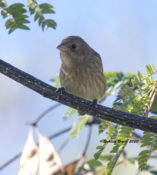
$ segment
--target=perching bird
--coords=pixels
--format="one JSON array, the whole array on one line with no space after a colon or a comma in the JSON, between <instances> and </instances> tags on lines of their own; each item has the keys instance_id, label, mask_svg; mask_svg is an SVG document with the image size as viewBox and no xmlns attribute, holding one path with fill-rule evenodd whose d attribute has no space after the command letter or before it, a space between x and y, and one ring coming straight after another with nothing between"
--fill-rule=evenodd
<instances>
[{"instance_id":1,"label":"perching bird","mask_svg":"<svg viewBox=\"0 0 157 175\"><path fill-rule=\"evenodd\" d=\"M62 64L60 70L60 77L61 87L64 87L65 91L76 96L83 98L90 101L97 99L99 100L104 96L106 88L106 80L103 71L102 63L100 55L89 46L81 37L77 36L70 36L66 38L65 38L57 48L60 50L60 54L62 62Z\"/></svg>"}]
</instances>

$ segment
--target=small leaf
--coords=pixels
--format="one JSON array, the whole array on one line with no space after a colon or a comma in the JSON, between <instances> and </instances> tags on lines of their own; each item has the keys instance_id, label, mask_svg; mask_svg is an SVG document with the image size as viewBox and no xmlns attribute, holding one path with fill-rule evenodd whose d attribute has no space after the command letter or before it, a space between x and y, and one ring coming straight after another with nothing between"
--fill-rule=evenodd
<instances>
[{"instance_id":1,"label":"small leaf","mask_svg":"<svg viewBox=\"0 0 157 175\"><path fill-rule=\"evenodd\" d=\"M138 159L139 169L142 170L146 169L147 164L150 153L150 151L148 150L144 150L140 152L139 155Z\"/></svg>"},{"instance_id":2,"label":"small leaf","mask_svg":"<svg viewBox=\"0 0 157 175\"><path fill-rule=\"evenodd\" d=\"M15 22L13 18L9 19L8 19L5 24L6 28L7 29L15 26Z\"/></svg>"},{"instance_id":3,"label":"small leaf","mask_svg":"<svg viewBox=\"0 0 157 175\"><path fill-rule=\"evenodd\" d=\"M7 7L7 4L5 0L0 0L0 8L4 8Z\"/></svg>"},{"instance_id":4,"label":"small leaf","mask_svg":"<svg viewBox=\"0 0 157 175\"><path fill-rule=\"evenodd\" d=\"M10 34L18 28L15 27L11 27L9 31L8 30L8 34Z\"/></svg>"},{"instance_id":5,"label":"small leaf","mask_svg":"<svg viewBox=\"0 0 157 175\"><path fill-rule=\"evenodd\" d=\"M91 159L86 162L93 168L95 168L102 165L103 164L99 161L94 159Z\"/></svg>"},{"instance_id":6,"label":"small leaf","mask_svg":"<svg viewBox=\"0 0 157 175\"><path fill-rule=\"evenodd\" d=\"M44 14L50 14L50 13L54 14L56 12L54 10L50 9L43 9L41 12Z\"/></svg>"},{"instance_id":7,"label":"small leaf","mask_svg":"<svg viewBox=\"0 0 157 175\"><path fill-rule=\"evenodd\" d=\"M94 155L94 158L97 160L100 156L101 153L100 152L96 152Z\"/></svg>"},{"instance_id":8,"label":"small leaf","mask_svg":"<svg viewBox=\"0 0 157 175\"><path fill-rule=\"evenodd\" d=\"M50 27L55 29L56 28L56 24L55 21L54 21L50 19L46 19L48 20L44 20L42 24L42 30L44 30L45 26Z\"/></svg>"},{"instance_id":9,"label":"small leaf","mask_svg":"<svg viewBox=\"0 0 157 175\"><path fill-rule=\"evenodd\" d=\"M38 6L42 9L49 9L54 7L50 4L46 3L43 3Z\"/></svg>"},{"instance_id":10,"label":"small leaf","mask_svg":"<svg viewBox=\"0 0 157 175\"><path fill-rule=\"evenodd\" d=\"M41 15L38 22L39 26L41 25L45 18L42 16Z\"/></svg>"},{"instance_id":11,"label":"small leaf","mask_svg":"<svg viewBox=\"0 0 157 175\"><path fill-rule=\"evenodd\" d=\"M105 147L100 145L95 148L97 149L105 149L103 148Z\"/></svg>"},{"instance_id":12,"label":"small leaf","mask_svg":"<svg viewBox=\"0 0 157 175\"><path fill-rule=\"evenodd\" d=\"M41 17L41 13L36 13L34 17L34 21L35 21L39 18Z\"/></svg>"},{"instance_id":13,"label":"small leaf","mask_svg":"<svg viewBox=\"0 0 157 175\"><path fill-rule=\"evenodd\" d=\"M102 160L105 160L110 161L112 159L113 155L103 155L99 158Z\"/></svg>"},{"instance_id":14,"label":"small leaf","mask_svg":"<svg viewBox=\"0 0 157 175\"><path fill-rule=\"evenodd\" d=\"M19 24L29 23L31 22L25 19L17 19L19 20L15 19L18 20L16 22L17 26Z\"/></svg>"},{"instance_id":15,"label":"small leaf","mask_svg":"<svg viewBox=\"0 0 157 175\"><path fill-rule=\"evenodd\" d=\"M71 119L72 115L73 117L74 115L77 111L76 109L72 108L69 107L66 111L62 119L64 120L68 120Z\"/></svg>"},{"instance_id":16,"label":"small leaf","mask_svg":"<svg viewBox=\"0 0 157 175\"><path fill-rule=\"evenodd\" d=\"M25 25L19 24L18 27L19 28L26 30L30 30L30 28L29 27Z\"/></svg>"},{"instance_id":17,"label":"small leaf","mask_svg":"<svg viewBox=\"0 0 157 175\"><path fill-rule=\"evenodd\" d=\"M1 16L2 14L3 18L5 18L9 16L9 14L5 9L1 11Z\"/></svg>"},{"instance_id":18,"label":"small leaf","mask_svg":"<svg viewBox=\"0 0 157 175\"><path fill-rule=\"evenodd\" d=\"M81 131L85 125L88 121L90 117L89 115L84 115L82 116L78 116L74 123L73 127L72 128L70 131L70 138L77 137L79 137Z\"/></svg>"},{"instance_id":19,"label":"small leaf","mask_svg":"<svg viewBox=\"0 0 157 175\"><path fill-rule=\"evenodd\" d=\"M108 138L112 138L116 133L116 129L114 125L110 125L108 128L108 131L105 133L110 137Z\"/></svg>"}]
</instances>

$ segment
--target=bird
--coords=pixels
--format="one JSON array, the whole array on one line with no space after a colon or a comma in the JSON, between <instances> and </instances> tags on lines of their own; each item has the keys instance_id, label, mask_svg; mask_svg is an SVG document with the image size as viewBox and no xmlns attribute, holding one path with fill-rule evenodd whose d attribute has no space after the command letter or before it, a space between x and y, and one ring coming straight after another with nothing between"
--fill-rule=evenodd
<instances>
[{"instance_id":1,"label":"bird","mask_svg":"<svg viewBox=\"0 0 157 175\"><path fill-rule=\"evenodd\" d=\"M103 72L103 67L101 58L99 54L93 49L79 36L69 36L62 40L62 42L57 47L58 50L59 48L61 61L62 63L60 68L60 72L59 76L61 85L65 90L67 92L74 95L90 101L94 103L94 101L101 100L105 93L106 89L106 79ZM84 112L79 111L79 115L84 114Z\"/></svg>"}]
</instances>

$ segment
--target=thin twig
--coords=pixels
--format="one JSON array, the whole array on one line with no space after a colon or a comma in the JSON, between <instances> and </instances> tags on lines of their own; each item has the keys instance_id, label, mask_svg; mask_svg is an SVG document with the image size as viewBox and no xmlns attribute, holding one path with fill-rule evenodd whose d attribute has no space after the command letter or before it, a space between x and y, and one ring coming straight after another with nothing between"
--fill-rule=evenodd
<instances>
[{"instance_id":1,"label":"thin twig","mask_svg":"<svg viewBox=\"0 0 157 175\"><path fill-rule=\"evenodd\" d=\"M17 154L11 158L3 164L0 166L0 171L4 168L6 167L14 161L18 159L21 155L22 152L21 152ZM65 133L66 132L68 132L72 127L73 126L69 127L60 131L56 133L51 135L48 137L50 140L53 139L58 136ZM87 125L91 126L93 124L97 124L101 123L101 119L97 118L98 117L93 117L93 119L91 121L87 122ZM44 114L42 113L40 116L41 116ZM51 108L47 109L47 112L49 109ZM52 107L54 107L53 105ZM46 111L45 112L46 114Z\"/></svg>"},{"instance_id":2,"label":"thin twig","mask_svg":"<svg viewBox=\"0 0 157 175\"><path fill-rule=\"evenodd\" d=\"M17 154L11 158L3 164L0 166L0 171L5 168L9 165L14 161L20 157L21 155L21 153L19 153Z\"/></svg>"},{"instance_id":3,"label":"thin twig","mask_svg":"<svg viewBox=\"0 0 157 175\"><path fill-rule=\"evenodd\" d=\"M88 128L88 132L87 139L84 149L82 153L82 157L85 157L87 151L90 141L92 133L92 126L91 124Z\"/></svg>"},{"instance_id":4,"label":"thin twig","mask_svg":"<svg viewBox=\"0 0 157 175\"><path fill-rule=\"evenodd\" d=\"M14 161L16 160L21 156L22 152L21 152L17 154L11 158L3 164L0 166L0 171L5 168ZM65 133L66 132L67 132L73 127L69 127L67 128L55 133L56 134L53 134L48 137L50 140L53 139L58 136Z\"/></svg>"},{"instance_id":5,"label":"thin twig","mask_svg":"<svg viewBox=\"0 0 157 175\"><path fill-rule=\"evenodd\" d=\"M40 114L37 118L33 123L26 123L30 125L36 126L38 123L43 117L54 109L62 105L59 103L56 104L50 107Z\"/></svg>"},{"instance_id":6,"label":"thin twig","mask_svg":"<svg viewBox=\"0 0 157 175\"><path fill-rule=\"evenodd\" d=\"M70 137L68 136L61 145L58 150L58 153L60 153L64 148L69 141L70 139Z\"/></svg>"}]
</instances>

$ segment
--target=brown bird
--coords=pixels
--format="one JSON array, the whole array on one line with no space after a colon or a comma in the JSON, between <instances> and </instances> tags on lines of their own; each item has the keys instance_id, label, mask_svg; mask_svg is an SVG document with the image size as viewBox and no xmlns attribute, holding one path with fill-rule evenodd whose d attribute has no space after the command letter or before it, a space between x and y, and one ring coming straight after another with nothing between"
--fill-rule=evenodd
<instances>
[{"instance_id":1,"label":"brown bird","mask_svg":"<svg viewBox=\"0 0 157 175\"><path fill-rule=\"evenodd\" d=\"M104 96L106 88L106 80L103 71L102 63L100 55L89 46L81 37L77 36L70 36L66 38L65 38L57 48L60 50L60 54L62 62L62 64L60 70L60 77L61 87L65 87L63 88L69 93L85 99L91 101L97 99L99 100Z\"/></svg>"}]
</instances>

